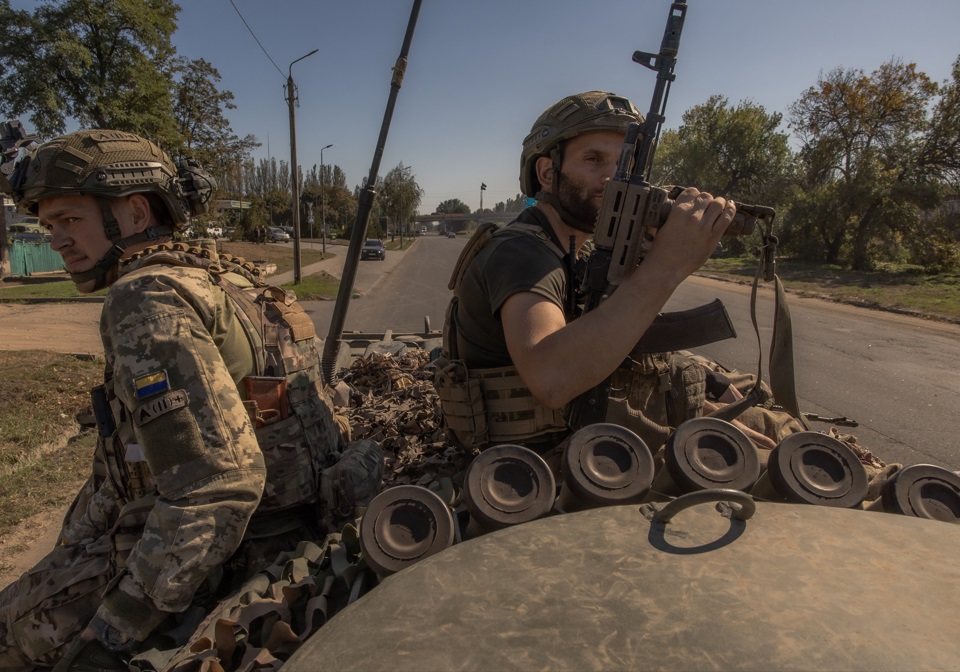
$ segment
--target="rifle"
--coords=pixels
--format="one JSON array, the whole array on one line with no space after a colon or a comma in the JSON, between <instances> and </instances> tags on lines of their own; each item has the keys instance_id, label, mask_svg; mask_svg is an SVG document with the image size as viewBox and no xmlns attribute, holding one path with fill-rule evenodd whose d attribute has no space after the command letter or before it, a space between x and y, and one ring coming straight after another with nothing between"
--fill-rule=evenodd
<instances>
[{"instance_id":1,"label":"rifle","mask_svg":"<svg viewBox=\"0 0 960 672\"><path fill-rule=\"evenodd\" d=\"M635 51L632 60L658 73L649 111L642 124L629 124L615 175L606 185L594 235L595 248L590 255L580 289L585 313L598 307L644 259L660 226L666 222L674 201L683 191L683 187L661 187L649 183L654 154L661 129L670 86L675 79L674 71L687 6L684 0L672 2L659 53ZM683 312L660 314L632 351L630 356L688 348L737 336L723 303L718 300L704 306ZM573 430L604 420L610 392L611 376L599 385L581 394L573 403L569 420ZM770 207L736 203L737 214L723 235L746 235L752 233L761 220L771 232L775 211ZM773 278L772 254L764 272L768 280Z\"/></svg>"}]
</instances>

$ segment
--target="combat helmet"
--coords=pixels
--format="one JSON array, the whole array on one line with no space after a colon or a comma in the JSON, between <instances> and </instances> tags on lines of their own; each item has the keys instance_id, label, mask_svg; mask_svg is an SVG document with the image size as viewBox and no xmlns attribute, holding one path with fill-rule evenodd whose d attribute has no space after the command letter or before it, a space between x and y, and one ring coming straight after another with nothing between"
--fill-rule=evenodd
<instances>
[{"instance_id":1,"label":"combat helmet","mask_svg":"<svg viewBox=\"0 0 960 672\"><path fill-rule=\"evenodd\" d=\"M37 214L38 201L46 197L71 194L117 198L139 193L157 195L166 206L172 226L184 224L189 216L205 213L216 185L213 179L204 174L196 162L187 159L176 166L168 155L152 142L131 133L113 130L84 130L62 136L36 147L31 154L21 160L9 180L13 197L21 211Z\"/></svg>"},{"instance_id":2,"label":"combat helmet","mask_svg":"<svg viewBox=\"0 0 960 672\"><path fill-rule=\"evenodd\" d=\"M175 164L167 154L151 141L123 131L99 129L74 132L37 146L27 155L21 158L3 186L11 193L19 210L37 215L40 200L53 196L82 195L94 197L98 201L103 217L103 228L113 247L90 270L69 274L76 284L95 279L94 291L107 285L109 272L116 267L130 244L160 239L171 234L191 216L206 213L217 183L204 172L196 161L187 159ZM113 213L111 200L141 193L161 202L164 208L152 207L157 216L157 224L125 238Z\"/></svg>"},{"instance_id":3,"label":"combat helmet","mask_svg":"<svg viewBox=\"0 0 960 672\"><path fill-rule=\"evenodd\" d=\"M535 170L536 160L542 156L553 156L555 165L559 163L559 146L565 141L585 132L612 130L625 133L630 123L643 123L643 117L628 99L609 92L589 91L566 97L545 110L536 121L524 140L521 155L520 180L522 193L534 199L541 188Z\"/></svg>"}]
</instances>

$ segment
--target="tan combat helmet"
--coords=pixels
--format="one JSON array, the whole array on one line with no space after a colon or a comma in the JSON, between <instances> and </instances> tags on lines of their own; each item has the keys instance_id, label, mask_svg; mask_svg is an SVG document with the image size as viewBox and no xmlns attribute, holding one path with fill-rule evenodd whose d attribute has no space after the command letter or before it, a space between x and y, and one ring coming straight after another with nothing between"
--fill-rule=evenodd
<instances>
[{"instance_id":1,"label":"tan combat helmet","mask_svg":"<svg viewBox=\"0 0 960 672\"><path fill-rule=\"evenodd\" d=\"M6 184L20 211L37 214L39 201L53 196L82 195L94 197L98 201L103 217L103 228L113 247L90 270L69 274L77 285L95 280L93 292L109 284L109 274L118 264L128 246L140 242L158 240L170 235L191 216L206 213L217 183L193 160L183 160L176 164L155 144L134 134L113 130L87 130L64 135L36 147L17 163ZM135 194L153 195L163 204L163 208L154 207L157 223L144 231L123 237L110 201Z\"/></svg>"},{"instance_id":2,"label":"tan combat helmet","mask_svg":"<svg viewBox=\"0 0 960 672\"><path fill-rule=\"evenodd\" d=\"M29 156L21 160L9 181L19 210L36 214L38 202L45 197L72 194L82 194L97 197L117 198L139 193L157 195L167 207L171 226L185 223L189 215L201 214L207 210L216 185L214 180L202 172L196 162L182 161L178 167L164 151L150 141L130 133L112 130L86 130L65 135L37 146Z\"/></svg>"},{"instance_id":3,"label":"tan combat helmet","mask_svg":"<svg viewBox=\"0 0 960 672\"><path fill-rule=\"evenodd\" d=\"M541 188L535 172L535 162L541 156L552 156L558 170L560 144L580 134L595 131L617 131L625 133L630 123L643 123L643 117L628 99L608 92L590 91L566 97L545 110L536 121L523 142L520 177L522 193L534 199Z\"/></svg>"}]
</instances>

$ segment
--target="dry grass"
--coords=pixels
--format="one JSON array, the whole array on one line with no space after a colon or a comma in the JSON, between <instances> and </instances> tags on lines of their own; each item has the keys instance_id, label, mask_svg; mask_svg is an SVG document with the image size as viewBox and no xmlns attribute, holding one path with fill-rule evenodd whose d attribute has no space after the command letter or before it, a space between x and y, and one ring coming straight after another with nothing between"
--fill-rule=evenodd
<instances>
[{"instance_id":1,"label":"dry grass","mask_svg":"<svg viewBox=\"0 0 960 672\"><path fill-rule=\"evenodd\" d=\"M0 387L0 539L6 538L10 529L24 519L39 511L63 506L71 499L78 486L87 475L95 438L90 430L82 432L76 416L90 412L89 389L102 380L103 362L98 359L82 359L75 356L36 351L0 352L0 369L2 376Z\"/></svg>"},{"instance_id":2,"label":"dry grass","mask_svg":"<svg viewBox=\"0 0 960 672\"><path fill-rule=\"evenodd\" d=\"M292 243L282 245L262 244L221 240L217 242L218 250L222 253L241 257L248 261L263 261L276 264L276 274L294 270L294 247ZM301 266L309 265L323 260L324 256L320 250L301 247ZM327 258L332 256L329 244Z\"/></svg>"}]
</instances>

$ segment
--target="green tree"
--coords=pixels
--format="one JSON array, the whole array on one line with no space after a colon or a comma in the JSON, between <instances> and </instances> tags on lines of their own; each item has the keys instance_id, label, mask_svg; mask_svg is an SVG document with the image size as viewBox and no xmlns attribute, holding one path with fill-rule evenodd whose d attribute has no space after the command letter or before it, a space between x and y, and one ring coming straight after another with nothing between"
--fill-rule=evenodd
<instances>
[{"instance_id":1,"label":"green tree","mask_svg":"<svg viewBox=\"0 0 960 672\"><path fill-rule=\"evenodd\" d=\"M787 134L779 130L782 118L779 113L768 113L763 106L744 100L734 108L724 96L713 95L703 104L695 106L684 113L682 125L677 130L664 132L656 152L654 166L654 182L696 187L709 192L747 202L771 205L781 200L793 158L789 147Z\"/></svg>"},{"instance_id":2,"label":"green tree","mask_svg":"<svg viewBox=\"0 0 960 672\"><path fill-rule=\"evenodd\" d=\"M797 192L802 206L791 211L790 227L799 230L798 238L819 242L824 262L847 263L856 270L870 269L878 259L892 257L902 252L901 238L917 226L921 210L937 205L944 180L957 175L960 98L957 91L960 67L955 63L952 84L946 85L936 105L931 106L939 87L913 65L892 59L867 76L862 70L834 69L791 106L791 124L801 140L801 181Z\"/></svg>"},{"instance_id":3,"label":"green tree","mask_svg":"<svg viewBox=\"0 0 960 672\"><path fill-rule=\"evenodd\" d=\"M304 203L309 203L312 208L315 220L314 233L319 234L321 224L325 220L329 234L338 237L347 227L348 223L355 218L357 206L356 200L347 186L345 172L338 165L324 165L322 171L315 164L310 171L305 175L301 198Z\"/></svg>"},{"instance_id":4,"label":"green tree","mask_svg":"<svg viewBox=\"0 0 960 672\"><path fill-rule=\"evenodd\" d=\"M401 162L384 176L374 204L374 212L379 212L380 216L386 217L388 221L402 233L411 233L412 221L416 215L422 199L424 191L416 181L412 168L405 165Z\"/></svg>"},{"instance_id":5,"label":"green tree","mask_svg":"<svg viewBox=\"0 0 960 672\"><path fill-rule=\"evenodd\" d=\"M438 206L434 214L469 214L470 210L469 206L459 199L457 198L442 201Z\"/></svg>"},{"instance_id":6,"label":"green tree","mask_svg":"<svg viewBox=\"0 0 960 672\"><path fill-rule=\"evenodd\" d=\"M493 207L493 212L498 213L519 213L527 207L527 198L523 195L518 193L514 198L499 202Z\"/></svg>"},{"instance_id":7,"label":"green tree","mask_svg":"<svg viewBox=\"0 0 960 672\"><path fill-rule=\"evenodd\" d=\"M137 133L151 138L165 147L178 147L180 142L173 114L172 83L169 65L174 53L170 38L176 29L180 6L171 0L143 0L136 2L109 0L47 0L39 4L33 13L11 9L9 0L0 0L0 21L4 27L0 37L0 65L4 74L0 81L0 106L4 115L14 117L29 115L33 128L42 138L64 133L68 119L73 119L83 127L113 128Z\"/></svg>"},{"instance_id":8,"label":"green tree","mask_svg":"<svg viewBox=\"0 0 960 672\"><path fill-rule=\"evenodd\" d=\"M180 57L174 60L173 69L176 79L173 111L183 146L173 153L187 155L197 159L216 176L222 186L227 180L226 176L250 157L251 150L261 145L252 134L240 139L233 131L224 111L236 108L232 92L219 90L220 74L211 64L202 59L192 60Z\"/></svg>"}]
</instances>

